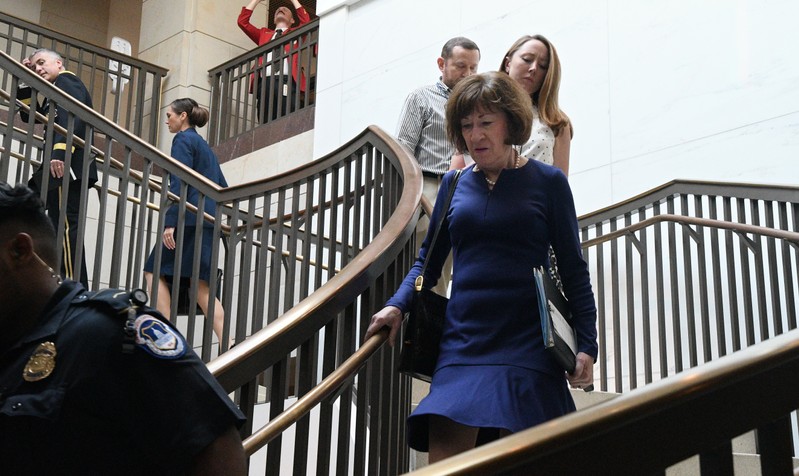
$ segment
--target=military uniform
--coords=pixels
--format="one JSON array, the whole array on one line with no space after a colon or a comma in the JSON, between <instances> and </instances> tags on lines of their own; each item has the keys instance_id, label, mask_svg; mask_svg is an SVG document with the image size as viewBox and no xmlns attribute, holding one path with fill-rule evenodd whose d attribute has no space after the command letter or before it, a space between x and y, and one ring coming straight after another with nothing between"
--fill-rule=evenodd
<instances>
[{"instance_id":1,"label":"military uniform","mask_svg":"<svg viewBox=\"0 0 799 476\"><path fill-rule=\"evenodd\" d=\"M66 204L65 238L62 244L62 276L73 279L77 271L74 267L81 266L80 281L88 288L88 274L85 262L85 253L80 263L74 262L78 245L83 245L77 241L79 215L81 210L80 196L83 187L90 188L99 180L95 161L90 154L89 160L87 180L83 182L84 150L73 140L71 150L70 171L65 171L65 176L69 176L71 180L68 195L62 196L62 181L50 175L46 203L47 213L57 230L61 205ZM56 78L54 85L89 108L93 108L91 95L79 77L68 71L62 71ZM51 159L55 160L66 161L67 137L54 129ZM33 190L40 192L43 186L44 174L49 173L40 166L33 174L28 184ZM54 122L68 131L69 121L69 113L60 105L56 106ZM74 136L86 140L86 126L84 120L74 115ZM28 86L19 90L18 99L30 106L32 93ZM41 114L48 116L51 103L48 99L32 108ZM28 121L28 114L20 110L22 121Z\"/></svg>"},{"instance_id":2,"label":"military uniform","mask_svg":"<svg viewBox=\"0 0 799 476\"><path fill-rule=\"evenodd\" d=\"M130 313L129 293L113 289L89 293L78 283L66 281L57 290L43 312L38 326L0 355L0 466L3 474L112 474L183 474L193 457L233 425L240 426L245 418L183 338L169 323L153 317L156 312L146 308Z\"/></svg>"}]
</instances>

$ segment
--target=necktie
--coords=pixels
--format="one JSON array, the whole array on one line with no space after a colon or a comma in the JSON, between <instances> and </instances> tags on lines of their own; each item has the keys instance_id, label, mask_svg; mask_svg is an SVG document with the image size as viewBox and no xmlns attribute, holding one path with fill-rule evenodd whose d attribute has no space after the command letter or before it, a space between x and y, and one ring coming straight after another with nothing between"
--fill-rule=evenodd
<instances>
[{"instance_id":1,"label":"necktie","mask_svg":"<svg viewBox=\"0 0 799 476\"><path fill-rule=\"evenodd\" d=\"M273 39L276 39L282 36L283 32L283 30L279 29L278 28L275 32Z\"/></svg>"}]
</instances>

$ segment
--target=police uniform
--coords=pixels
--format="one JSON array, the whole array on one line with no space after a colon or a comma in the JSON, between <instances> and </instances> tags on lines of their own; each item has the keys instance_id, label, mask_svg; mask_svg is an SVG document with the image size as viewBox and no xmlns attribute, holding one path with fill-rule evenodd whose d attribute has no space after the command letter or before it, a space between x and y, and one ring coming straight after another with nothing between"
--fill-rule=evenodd
<instances>
[{"instance_id":1,"label":"police uniform","mask_svg":"<svg viewBox=\"0 0 799 476\"><path fill-rule=\"evenodd\" d=\"M130 301L127 291L111 290L89 293L78 283L67 281L60 286L47 305L36 328L10 347L0 358L0 466L3 474L113 474L183 474L194 457L231 426L241 426L245 418L183 338L169 323L153 317L154 311L146 308L129 315ZM131 323L128 334L125 329L129 316Z\"/></svg>"},{"instance_id":2,"label":"police uniform","mask_svg":"<svg viewBox=\"0 0 799 476\"><path fill-rule=\"evenodd\" d=\"M48 194L46 200L47 213L57 230L61 206L66 206L65 238L62 244L62 276L72 279L77 272L76 265L81 267L80 281L88 288L88 274L85 262L85 252L80 263L75 262L77 247L82 244L77 241L79 215L82 208L80 202L81 188L91 188L99 179L94 158L89 156L87 180L83 182L84 149L77 146L77 142L73 141L71 149L71 171L64 171L71 181L68 194L63 196L61 188L63 181L50 176L48 183ZM91 95L79 77L70 71L61 71L52 84L88 107L93 108ZM55 129L53 135L52 160L66 161L67 137ZM68 131L70 113L59 103L55 112L54 122ZM42 188L45 171L42 164L33 174L27 185L39 193ZM86 140L86 124L80 117L74 115L74 136ZM19 88L18 99L22 102L31 106L31 87ZM48 115L51 103L48 99L31 107L44 116ZM28 121L28 114L20 108L20 115L23 121Z\"/></svg>"}]
</instances>

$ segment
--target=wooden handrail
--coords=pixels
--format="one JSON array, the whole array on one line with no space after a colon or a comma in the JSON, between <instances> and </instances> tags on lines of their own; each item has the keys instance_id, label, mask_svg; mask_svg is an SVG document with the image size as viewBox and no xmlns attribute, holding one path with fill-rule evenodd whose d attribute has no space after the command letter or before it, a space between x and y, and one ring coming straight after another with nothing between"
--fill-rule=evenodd
<instances>
[{"instance_id":1,"label":"wooden handrail","mask_svg":"<svg viewBox=\"0 0 799 476\"><path fill-rule=\"evenodd\" d=\"M678 215L670 214L661 214L646 219L639 222L589 240L582 242L583 249L607 242L619 237L629 234L657 223L670 222L714 228L730 230L740 233L744 233L760 235L780 239L799 244L799 233L747 224L737 223L720 220Z\"/></svg>"},{"instance_id":2,"label":"wooden handrail","mask_svg":"<svg viewBox=\"0 0 799 476\"><path fill-rule=\"evenodd\" d=\"M651 207L653 203L670 196L681 194L698 194L721 197L730 196L731 192L745 190L748 197L769 200L794 201L799 188L790 185L738 183L676 179L667 183L625 200L585 214L578 217L579 227L583 228L588 225L614 218L628 211Z\"/></svg>"},{"instance_id":3,"label":"wooden handrail","mask_svg":"<svg viewBox=\"0 0 799 476\"><path fill-rule=\"evenodd\" d=\"M9 155L17 160L24 161L25 157L20 154L13 151L8 151ZM309 263L313 266L317 266L325 270L329 270L329 266L325 264L319 264L314 260L310 258ZM141 204L141 199L126 194L125 199L132 203ZM149 209L155 211L160 211L160 206L151 202L147 202L145 206ZM107 193L118 198L123 195L119 192L108 188ZM231 226L227 225L223 225L223 233L230 235ZM291 253L284 249L280 254L285 257L291 257ZM214 218L205 212L206 221L214 222ZM197 208L188 202L186 207L195 212ZM298 261L304 261L304 256L298 254L294 257ZM277 251L273 245L267 245L267 249L273 252ZM38 166L41 162L31 158L31 163ZM102 187L96 184L92 187L98 191L102 191ZM260 241L252 240L255 246L263 246ZM0 145L0 153L5 152L5 148ZM269 223L276 222L277 218L272 218ZM34 135L34 139L42 140L42 138ZM0 121L0 126L7 125ZM97 159L99 163L103 163L101 159ZM287 214L286 219L291 217ZM340 271L335 268L334 272ZM170 197L175 195L170 193ZM18 128L14 128L16 132ZM230 206L226 204L224 206Z\"/></svg>"},{"instance_id":4,"label":"wooden handrail","mask_svg":"<svg viewBox=\"0 0 799 476\"><path fill-rule=\"evenodd\" d=\"M185 182L199 182L211 190L217 197L225 188L221 187L182 163L170 157L139 137L122 128L107 118L68 95L31 71L5 52L0 51L0 57L11 63L10 73L22 79L30 86L39 91L48 88L49 94L53 96L57 102L71 102L74 110L70 112L85 121L89 120L102 124L130 142L129 147L136 152L149 154L153 158L153 162L162 168L175 168ZM91 151L99 158L105 159L104 152L91 144ZM148 188L163 194L161 184L147 183ZM143 176L138 172L130 169L130 177L141 182ZM32 113L31 108L17 99L14 105ZM73 136L74 143L85 148L86 144L83 139L77 136ZM10 103L11 95L6 91L0 88L0 96ZM47 123L47 118L37 112L35 114L37 122ZM122 170L122 164L114 159L110 158L112 164L117 170ZM63 134L68 134L66 130L54 123L57 131ZM179 201L179 197L167 192L173 201ZM10 113L16 112L12 105ZM187 202L187 206L191 210L191 204ZM27 130L21 132L27 135ZM221 225L224 230L227 225ZM192 211L197 212L196 207Z\"/></svg>"},{"instance_id":5,"label":"wooden handrail","mask_svg":"<svg viewBox=\"0 0 799 476\"><path fill-rule=\"evenodd\" d=\"M18 100L15 101L18 108L23 109L29 114L34 114L37 123L48 123L48 118L37 111L31 109L29 105L25 104ZM105 160L105 153L96 146L91 145L90 150L98 164L103 164ZM163 193L162 185L150 178L147 185L149 190L155 191L159 193ZM166 156L169 161L174 165L179 165L187 169L196 177L201 177L206 180L205 178L172 157ZM130 168L128 172L129 177L140 183L143 183L143 174ZM124 171L124 165L116 159L111 156L110 161L111 166L120 171ZM73 134L73 141L81 148L86 148L86 143L84 139ZM68 135L68 131L61 126L53 123L54 130L64 135ZM0 97L10 102L12 96L6 91L0 88ZM215 222L214 217L203 211L204 220L213 224ZM179 202L180 198L171 192L167 191L168 198L174 202ZM195 213L198 211L197 207L187 201L186 205L187 209ZM230 234L230 226L223 224L220 226L224 234ZM28 135L26 131L14 126L12 131L24 135ZM44 143L44 137L33 135L33 138ZM0 125L7 126L6 122L0 122Z\"/></svg>"},{"instance_id":6,"label":"wooden handrail","mask_svg":"<svg viewBox=\"0 0 799 476\"><path fill-rule=\"evenodd\" d=\"M243 441L245 452L249 457L292 425L296 423L312 410L318 404L336 394L338 390L354 377L357 372L366 364L368 359L380 348L387 339L389 334L389 328L384 328L363 343L361 347L316 386L300 398L291 406Z\"/></svg>"},{"instance_id":7,"label":"wooden handrail","mask_svg":"<svg viewBox=\"0 0 799 476\"><path fill-rule=\"evenodd\" d=\"M398 157L404 180L404 186L400 200L394 212L383 227L380 233L337 274L314 292L259 331L209 363L208 367L226 390L231 391L241 386L260 372L277 362L304 340L303 329L318 328L333 316L328 309L352 301L367 285L369 276L373 270L385 265L385 260L400 247L401 237L410 235L415 228L419 206L422 197L421 172L416 161L407 150L401 147L386 133L375 127L371 127L366 131L389 148L392 156ZM329 157L346 155L349 149L356 148L357 140L332 153ZM309 165L321 166L332 159L328 158ZM306 169L304 173L313 173L313 169ZM279 176L271 180L284 180Z\"/></svg>"},{"instance_id":8,"label":"wooden handrail","mask_svg":"<svg viewBox=\"0 0 799 476\"><path fill-rule=\"evenodd\" d=\"M592 473L592 465L602 464L601 473L615 475L656 473L705 449L714 448L740 434L771 421L799 407L799 388L789 385L774 388L774 384L799 373L799 330L794 330L746 349L624 394L613 399L520 432L410 473L417 476L434 475L523 474L553 474L579 474ZM602 455L618 454L618 448L630 444L630 458L607 458ZM725 424L718 424L720 415Z\"/></svg>"}]
</instances>

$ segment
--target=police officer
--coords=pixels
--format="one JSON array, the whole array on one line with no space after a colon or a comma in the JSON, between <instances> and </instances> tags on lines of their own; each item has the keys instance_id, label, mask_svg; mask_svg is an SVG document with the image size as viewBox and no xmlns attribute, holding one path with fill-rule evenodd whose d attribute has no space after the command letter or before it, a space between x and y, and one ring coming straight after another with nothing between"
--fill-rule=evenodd
<instances>
[{"instance_id":1,"label":"police officer","mask_svg":"<svg viewBox=\"0 0 799 476\"><path fill-rule=\"evenodd\" d=\"M245 456L237 429L245 419L181 335L154 311L143 306L144 297L115 289L89 293L78 282L63 281L53 268L57 257L53 228L36 193L24 186L11 187L0 181L0 436L0 460L3 474L214 474L237 475L246 473Z\"/></svg>"}]
</instances>

